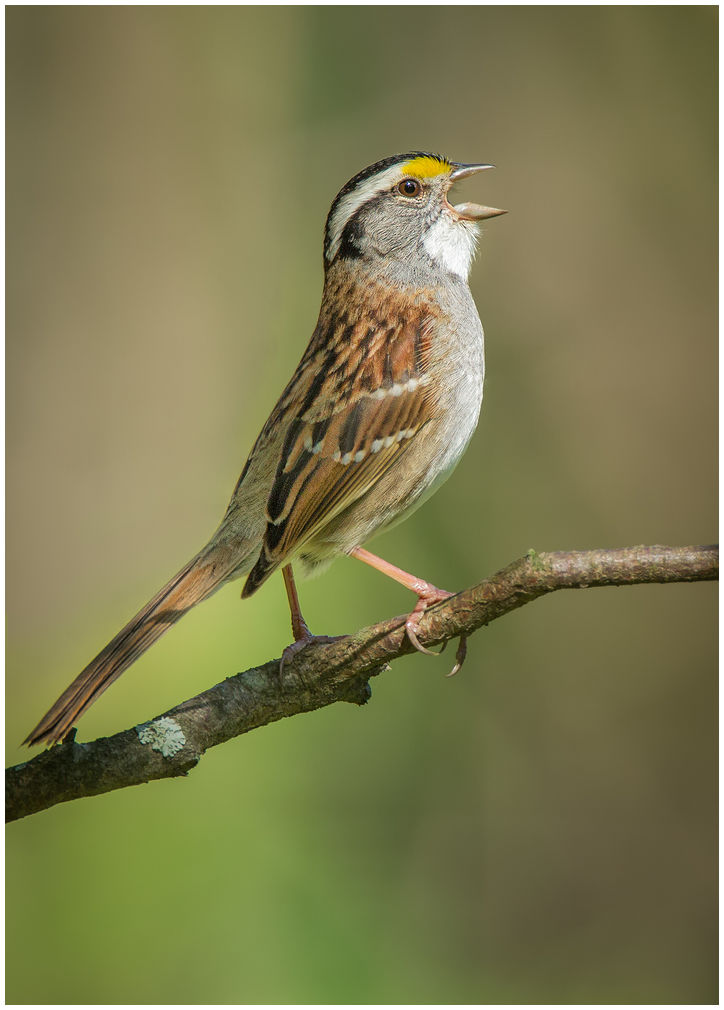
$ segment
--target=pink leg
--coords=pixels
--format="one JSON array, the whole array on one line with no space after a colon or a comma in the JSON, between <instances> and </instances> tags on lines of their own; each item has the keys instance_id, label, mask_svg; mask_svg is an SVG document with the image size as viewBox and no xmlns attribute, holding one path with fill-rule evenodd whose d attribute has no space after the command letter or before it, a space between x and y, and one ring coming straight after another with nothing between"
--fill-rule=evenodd
<instances>
[{"instance_id":1,"label":"pink leg","mask_svg":"<svg viewBox=\"0 0 724 1010\"><path fill-rule=\"evenodd\" d=\"M434 653L419 642L416 632L421 618L427 608L433 604L449 598L454 595L410 574L361 547L351 550L350 555L367 564L405 586L418 596L418 601L408 618L405 625L406 634L415 648L421 652L433 655Z\"/></svg>"},{"instance_id":2,"label":"pink leg","mask_svg":"<svg viewBox=\"0 0 724 1010\"><path fill-rule=\"evenodd\" d=\"M311 633L302 615L291 564L282 567L282 573L289 604L294 642L284 649L280 662L280 675L283 671L284 664L309 643L313 641L331 642L337 639L327 636L316 636Z\"/></svg>"},{"instance_id":3,"label":"pink leg","mask_svg":"<svg viewBox=\"0 0 724 1010\"><path fill-rule=\"evenodd\" d=\"M303 618L301 611L291 564L283 566L282 571L284 582L291 614L292 629L295 641L305 640L311 638L311 633Z\"/></svg>"}]
</instances>

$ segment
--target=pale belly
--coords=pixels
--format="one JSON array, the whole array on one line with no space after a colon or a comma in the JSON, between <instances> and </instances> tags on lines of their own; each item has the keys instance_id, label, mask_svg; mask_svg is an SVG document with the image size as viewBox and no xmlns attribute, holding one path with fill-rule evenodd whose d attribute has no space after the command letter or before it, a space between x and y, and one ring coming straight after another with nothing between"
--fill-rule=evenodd
<instances>
[{"instance_id":1,"label":"pale belly","mask_svg":"<svg viewBox=\"0 0 724 1010\"><path fill-rule=\"evenodd\" d=\"M423 486L423 490L401 511L381 528L375 531L375 535L392 528L407 519L431 497L450 476L465 452L476 429L482 404L484 371L484 366L479 370L471 370L458 388L459 396L449 414L456 419L446 427L439 453L429 467Z\"/></svg>"},{"instance_id":2,"label":"pale belly","mask_svg":"<svg viewBox=\"0 0 724 1010\"><path fill-rule=\"evenodd\" d=\"M481 329L479 347L468 348L468 356L457 371L455 384L441 394L445 401L444 420L425 432L425 451L401 460L399 467L389 472L370 496L364 496L338 516L319 534L300 549L295 560L300 560L308 572L323 570L336 555L346 553L398 525L424 504L448 478L463 455L477 426L483 395L484 366ZM420 472L420 462L426 458L427 466Z\"/></svg>"}]
</instances>

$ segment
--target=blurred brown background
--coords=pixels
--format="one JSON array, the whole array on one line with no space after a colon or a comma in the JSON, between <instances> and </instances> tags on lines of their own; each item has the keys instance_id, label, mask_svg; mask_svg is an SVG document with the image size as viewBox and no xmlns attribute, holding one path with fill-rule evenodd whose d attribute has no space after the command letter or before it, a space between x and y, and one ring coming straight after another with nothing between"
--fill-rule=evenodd
<instances>
[{"instance_id":1,"label":"blurred brown background","mask_svg":"<svg viewBox=\"0 0 724 1010\"><path fill-rule=\"evenodd\" d=\"M419 148L498 165L464 193L512 212L486 226L471 282L487 334L488 374L481 426L455 476L414 518L375 544L387 558L451 590L470 585L528 550L715 541L716 294L715 7L16 8L7 9L7 449L8 761L24 759L17 743L82 666L207 537L218 522L253 439L306 344L319 309L322 223L336 190L360 168L390 153ZM277 724L210 752L191 777L65 805L11 826L7 837L9 1003L413 1002L715 1002L715 590L710 584L563 593L529 606L474 636L464 673L445 681L451 658L409 657L375 683L368 707L341 706ZM191 614L114 686L80 723L80 740L127 728L241 669L280 653L290 636L281 578L241 605L234 585ZM335 635L405 610L410 595L364 566L342 559L323 578L301 585L304 612L314 630Z\"/></svg>"}]
</instances>

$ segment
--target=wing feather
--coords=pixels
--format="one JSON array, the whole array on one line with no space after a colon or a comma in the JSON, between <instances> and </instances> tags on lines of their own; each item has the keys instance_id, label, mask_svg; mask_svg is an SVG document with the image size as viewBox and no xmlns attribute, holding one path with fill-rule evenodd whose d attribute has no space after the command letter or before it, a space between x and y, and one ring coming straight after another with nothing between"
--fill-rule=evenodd
<instances>
[{"instance_id":1,"label":"wing feather","mask_svg":"<svg viewBox=\"0 0 724 1010\"><path fill-rule=\"evenodd\" d=\"M415 304L387 305L379 308L374 326L330 318L325 339L325 318L321 315L317 333L269 423L288 424L278 465L267 503L267 526L260 556L245 585L244 595L249 595L280 565L354 502L364 495L401 460L425 425L436 415L436 401L427 368L429 336L436 312L420 299ZM297 413L288 421L288 415L296 405Z\"/></svg>"}]
</instances>

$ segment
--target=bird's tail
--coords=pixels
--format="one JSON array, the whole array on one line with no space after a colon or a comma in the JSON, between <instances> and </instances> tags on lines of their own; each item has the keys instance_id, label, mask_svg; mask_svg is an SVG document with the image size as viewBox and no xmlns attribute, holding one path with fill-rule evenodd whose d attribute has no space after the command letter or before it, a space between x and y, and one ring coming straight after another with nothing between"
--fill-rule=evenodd
<instances>
[{"instance_id":1,"label":"bird's tail","mask_svg":"<svg viewBox=\"0 0 724 1010\"><path fill-rule=\"evenodd\" d=\"M192 607L209 596L234 574L225 551L205 548L171 579L83 670L69 686L23 742L29 745L44 743L48 745L61 741L82 714L126 669Z\"/></svg>"}]
</instances>

